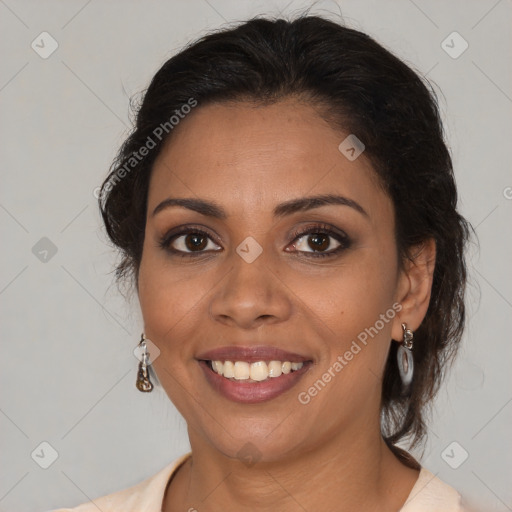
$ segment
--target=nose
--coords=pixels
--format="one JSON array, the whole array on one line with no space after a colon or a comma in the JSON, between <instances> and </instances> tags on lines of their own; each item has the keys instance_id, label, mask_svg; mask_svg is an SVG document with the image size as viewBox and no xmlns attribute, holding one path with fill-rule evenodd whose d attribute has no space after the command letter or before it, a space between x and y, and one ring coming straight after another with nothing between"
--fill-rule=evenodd
<instances>
[{"instance_id":1,"label":"nose","mask_svg":"<svg viewBox=\"0 0 512 512\"><path fill-rule=\"evenodd\" d=\"M245 329L256 328L264 324L272 324L286 321L290 316L292 309L291 293L277 273L275 268L271 268L270 264L262 255L250 264L244 260L234 251L229 260L230 269L211 298L209 309L211 317L217 322Z\"/></svg>"}]
</instances>

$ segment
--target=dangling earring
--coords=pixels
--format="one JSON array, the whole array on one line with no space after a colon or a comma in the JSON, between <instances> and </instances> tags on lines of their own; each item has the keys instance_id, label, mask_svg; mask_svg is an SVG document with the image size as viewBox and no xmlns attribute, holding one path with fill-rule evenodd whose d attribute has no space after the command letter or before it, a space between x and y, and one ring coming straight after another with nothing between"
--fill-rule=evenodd
<instances>
[{"instance_id":1,"label":"dangling earring","mask_svg":"<svg viewBox=\"0 0 512 512\"><path fill-rule=\"evenodd\" d=\"M139 363L138 373L137 377L136 386L139 391L144 392L151 392L153 388L153 384L151 382L149 378L148 367L149 356L150 354L147 350L146 340L144 332L143 334L142 332L141 339L138 346L142 348L142 358Z\"/></svg>"},{"instance_id":2,"label":"dangling earring","mask_svg":"<svg viewBox=\"0 0 512 512\"><path fill-rule=\"evenodd\" d=\"M403 335L403 343L400 344L397 351L397 361L401 379L404 387L406 390L408 388L412 381L414 369L414 364L412 352L413 344L413 332L409 329L405 323L402 323Z\"/></svg>"}]
</instances>

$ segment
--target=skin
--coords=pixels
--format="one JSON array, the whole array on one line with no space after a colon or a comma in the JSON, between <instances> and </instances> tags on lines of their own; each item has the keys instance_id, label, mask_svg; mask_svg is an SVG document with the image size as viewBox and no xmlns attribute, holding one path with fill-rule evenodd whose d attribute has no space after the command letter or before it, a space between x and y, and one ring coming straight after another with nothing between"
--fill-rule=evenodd
<instances>
[{"instance_id":1,"label":"skin","mask_svg":"<svg viewBox=\"0 0 512 512\"><path fill-rule=\"evenodd\" d=\"M291 510L396 511L402 506L418 477L418 471L404 466L386 446L380 434L379 414L383 372L390 343L403 340L402 321L414 332L426 314L430 297L436 245L430 240L414 250L415 260L400 271L394 234L394 209L364 154L350 162L337 148L346 135L328 125L312 107L291 98L266 107L248 103L214 104L197 108L178 124L154 165L149 188L147 224L138 282L138 292L147 336L162 351L153 364L164 390L186 420L193 455L178 471L166 491L162 510L237 511ZM314 364L295 387L271 401L256 404L240 404L227 400L210 387L195 357L203 351L226 345L270 345L309 356ZM308 389L350 347L353 340L397 302L403 309L305 406L298 401L297 394ZM310 234L293 239L294 229L325 223L347 234L353 242L333 257L314 258ZM188 259L173 255L158 244L170 229L184 225L198 225L213 236L202 240L208 245ZM279 203L305 196L334 193L350 198L363 207L367 216L348 206L328 205L275 219L271 211ZM170 207L152 216L155 207L170 196L200 198L216 202L228 213L225 220L211 218L183 207ZM246 263L235 250L250 235L264 251L253 263ZM248 442L258 461L249 468L237 454ZM171 243L176 248L187 251L186 234ZM339 247L336 238L327 238L324 253Z\"/></svg>"}]
</instances>

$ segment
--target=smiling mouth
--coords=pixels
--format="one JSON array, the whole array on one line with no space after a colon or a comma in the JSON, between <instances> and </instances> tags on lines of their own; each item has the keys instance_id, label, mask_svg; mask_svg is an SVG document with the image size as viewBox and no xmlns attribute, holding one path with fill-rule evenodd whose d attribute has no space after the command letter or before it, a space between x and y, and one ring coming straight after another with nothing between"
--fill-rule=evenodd
<instances>
[{"instance_id":1,"label":"smiling mouth","mask_svg":"<svg viewBox=\"0 0 512 512\"><path fill-rule=\"evenodd\" d=\"M236 382L243 381L247 383L253 383L262 382L281 377L300 370L305 366L309 365L312 361L297 362L273 360L269 361L261 361L249 362L245 361L215 360L203 360L202 362L206 364L210 370L229 381Z\"/></svg>"},{"instance_id":2,"label":"smiling mouth","mask_svg":"<svg viewBox=\"0 0 512 512\"><path fill-rule=\"evenodd\" d=\"M245 404L255 404L264 402L274 399L290 390L299 383L305 374L313 367L314 359L298 353L291 352L269 345L258 345L246 346L228 345L223 347L218 347L197 355L196 359L208 383L213 390L228 400Z\"/></svg>"}]
</instances>

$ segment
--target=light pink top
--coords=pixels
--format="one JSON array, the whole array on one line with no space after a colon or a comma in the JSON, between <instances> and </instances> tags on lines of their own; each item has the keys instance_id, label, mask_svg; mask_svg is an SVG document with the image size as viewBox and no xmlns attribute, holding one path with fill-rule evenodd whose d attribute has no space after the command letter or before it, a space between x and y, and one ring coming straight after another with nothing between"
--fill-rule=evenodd
<instances>
[{"instance_id":1,"label":"light pink top","mask_svg":"<svg viewBox=\"0 0 512 512\"><path fill-rule=\"evenodd\" d=\"M98 512L99 509L103 512L161 512L164 495L167 484L177 468L192 454L188 453L163 468L159 472L134 486L125 489L93 500L75 507L56 509L49 512ZM399 512L464 512L461 497L456 490L438 478L422 466L418 479L412 489L407 500Z\"/></svg>"}]
</instances>

